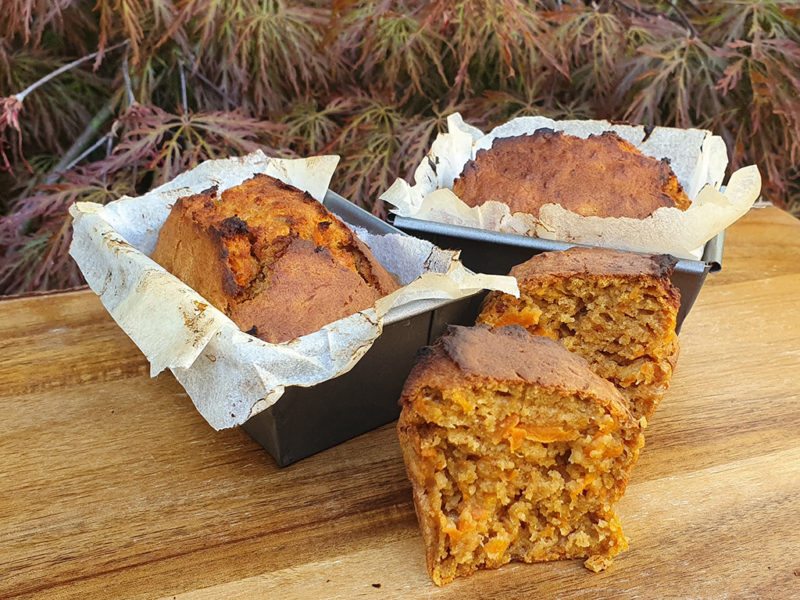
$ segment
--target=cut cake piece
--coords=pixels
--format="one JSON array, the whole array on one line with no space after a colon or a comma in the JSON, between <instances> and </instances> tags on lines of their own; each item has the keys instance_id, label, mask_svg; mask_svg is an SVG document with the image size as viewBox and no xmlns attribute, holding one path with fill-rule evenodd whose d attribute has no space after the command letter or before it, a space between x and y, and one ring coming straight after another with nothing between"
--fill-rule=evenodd
<instances>
[{"instance_id":1,"label":"cut cake piece","mask_svg":"<svg viewBox=\"0 0 800 600\"><path fill-rule=\"evenodd\" d=\"M495 568L512 561L532 562L583 557L588 568L599 572L628 544L613 505L623 495L631 469L644 442L640 423L630 415L625 401L613 385L592 373L585 361L552 340L531 335L521 327L489 328L488 326L454 327L433 346L424 350L408 378L401 397L402 412L398 424L399 437L424 540L429 574L438 586L483 568Z\"/></svg>"},{"instance_id":2,"label":"cut cake piece","mask_svg":"<svg viewBox=\"0 0 800 600\"><path fill-rule=\"evenodd\" d=\"M679 353L676 323L680 300L679 290L671 284L670 277L676 261L667 255L644 255L597 248L574 247L568 250L542 253L511 269L510 274L519 281L520 298L500 293L490 293L476 322L498 327L512 324L524 326L529 332L557 340L569 350L583 356L597 374L615 384L630 404L633 416L650 419L668 387Z\"/></svg>"}]
</instances>

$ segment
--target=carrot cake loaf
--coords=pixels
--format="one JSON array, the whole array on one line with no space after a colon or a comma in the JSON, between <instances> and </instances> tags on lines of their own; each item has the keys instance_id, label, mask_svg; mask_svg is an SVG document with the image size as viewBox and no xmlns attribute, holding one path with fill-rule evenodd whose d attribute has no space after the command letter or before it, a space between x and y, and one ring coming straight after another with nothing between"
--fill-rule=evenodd
<instances>
[{"instance_id":1,"label":"carrot cake loaf","mask_svg":"<svg viewBox=\"0 0 800 600\"><path fill-rule=\"evenodd\" d=\"M322 326L369 307L379 298L400 287L375 258L365 244L340 220L308 194L269 176L259 175L221 193L214 188L200 194L179 198L162 228L152 258L190 286L230 317L241 329L268 342L279 343L319 330Z\"/></svg>"}]
</instances>

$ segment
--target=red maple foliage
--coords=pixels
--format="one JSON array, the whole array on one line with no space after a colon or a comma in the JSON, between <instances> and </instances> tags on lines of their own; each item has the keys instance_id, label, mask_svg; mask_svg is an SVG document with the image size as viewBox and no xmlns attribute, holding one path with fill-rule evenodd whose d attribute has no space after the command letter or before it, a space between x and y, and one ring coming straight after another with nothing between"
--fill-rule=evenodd
<instances>
[{"instance_id":1,"label":"red maple foliage","mask_svg":"<svg viewBox=\"0 0 800 600\"><path fill-rule=\"evenodd\" d=\"M0 41L0 294L72 286L82 281L66 253L70 239L68 204L80 200L106 202L125 194L139 194L205 159L248 152L258 147L272 155L306 155L329 152L343 156L331 187L381 216L385 210L375 198L398 176L409 177L451 112L459 110L468 121L485 128L519 115L627 120L652 125L708 128L725 138L733 167L756 163L762 172L764 197L800 215L800 13L795 2L722 0L709 2L523 0L302 0L97 0L4 0Z\"/></svg>"}]
</instances>

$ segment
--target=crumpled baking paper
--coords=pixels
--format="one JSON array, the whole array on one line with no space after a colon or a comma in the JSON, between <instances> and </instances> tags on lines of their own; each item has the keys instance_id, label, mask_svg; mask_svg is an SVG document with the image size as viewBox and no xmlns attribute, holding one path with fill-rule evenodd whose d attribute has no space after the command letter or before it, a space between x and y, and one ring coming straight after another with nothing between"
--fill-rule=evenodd
<instances>
[{"instance_id":1,"label":"crumpled baking paper","mask_svg":"<svg viewBox=\"0 0 800 600\"><path fill-rule=\"evenodd\" d=\"M172 205L179 197L196 194L215 185L220 192L262 172L307 192L321 202L339 159L338 155L289 160L268 158L260 151L244 157L209 161L139 198L124 197L105 206L93 203L77 203L69 209L75 223L70 253L80 267L91 289L97 294L113 318L146 355L152 377L168 367L188 393L200 413L216 430L238 425L278 401L286 386L312 386L351 370L380 334L384 320L404 319L424 311L441 301L468 296L484 288L519 294L514 278L472 274L459 263L456 253L440 250L428 242L401 235L376 236L357 230L379 261L398 277L404 287L377 301L373 307L325 326L321 330L286 343L270 344L242 332L229 318L193 290L149 258Z\"/></svg>"},{"instance_id":2,"label":"crumpled baking paper","mask_svg":"<svg viewBox=\"0 0 800 600\"><path fill-rule=\"evenodd\" d=\"M464 122L459 113L448 116L448 132L437 135L427 156L416 170L413 187L399 178L380 198L396 207L393 212L400 216L588 245L643 252L668 253L680 258L699 259L705 243L746 213L760 194L761 179L756 166L743 167L732 174L724 192L719 192L727 164L727 154L723 139L704 130L655 127L649 132L642 126L618 125L603 121L553 120L542 117L523 117L511 120L486 134ZM676 208L659 208L646 219L584 217L555 204L542 205L538 219L524 213L511 213L507 205L493 200L473 209L460 200L451 190L454 181L480 149L489 149L496 138L530 134L542 127L583 138L606 131L613 131L634 145L644 154L659 159L668 158L675 174L693 204L684 212Z\"/></svg>"}]
</instances>

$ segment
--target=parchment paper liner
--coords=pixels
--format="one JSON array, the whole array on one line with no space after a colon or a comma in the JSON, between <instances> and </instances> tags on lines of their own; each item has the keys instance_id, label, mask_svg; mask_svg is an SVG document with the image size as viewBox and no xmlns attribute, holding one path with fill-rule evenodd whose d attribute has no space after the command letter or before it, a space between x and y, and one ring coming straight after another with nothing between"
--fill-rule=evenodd
<instances>
[{"instance_id":1,"label":"parchment paper liner","mask_svg":"<svg viewBox=\"0 0 800 600\"><path fill-rule=\"evenodd\" d=\"M582 244L644 252L668 253L681 258L697 259L701 256L704 244L747 212L760 193L760 174L754 165L733 172L723 194L719 191L727 164L727 154L723 139L704 130L655 127L649 133L644 126L617 125L604 121L556 121L542 117L523 117L512 120L486 134L464 122L459 113L448 116L448 132L437 135L427 156L416 170L413 187L399 178L380 198L395 206L394 212L400 216ZM538 219L523 213L511 213L507 205L492 200L472 209L450 191L454 181L480 149L490 148L495 138L531 134L539 128L548 128L583 138L606 131L613 131L639 148L642 153L659 159L668 158L677 177L692 202L690 209L660 208L646 219L582 217L555 204L542 205Z\"/></svg>"},{"instance_id":2,"label":"parchment paper liner","mask_svg":"<svg viewBox=\"0 0 800 600\"><path fill-rule=\"evenodd\" d=\"M154 249L159 231L176 199L217 186L220 191L236 185L258 173L272 175L322 201L339 158L330 156L291 160L269 159L260 151L244 157L209 161L139 198L126 197L105 205L78 202L69 209L74 219L74 235L70 253L112 317L150 360L152 377L168 367L188 393L200 413L216 430L238 425L278 401L287 385L311 386L349 371L381 333L384 319L402 318L424 311L436 299L462 298L482 289L496 289L518 294L514 278L471 274L456 259L456 253L441 250L427 242L402 235L374 236L357 229L357 234L370 246L378 260L401 280L403 287L368 309L325 326L321 330L283 344L270 344L242 332L232 321L193 290L147 257Z\"/></svg>"}]
</instances>

